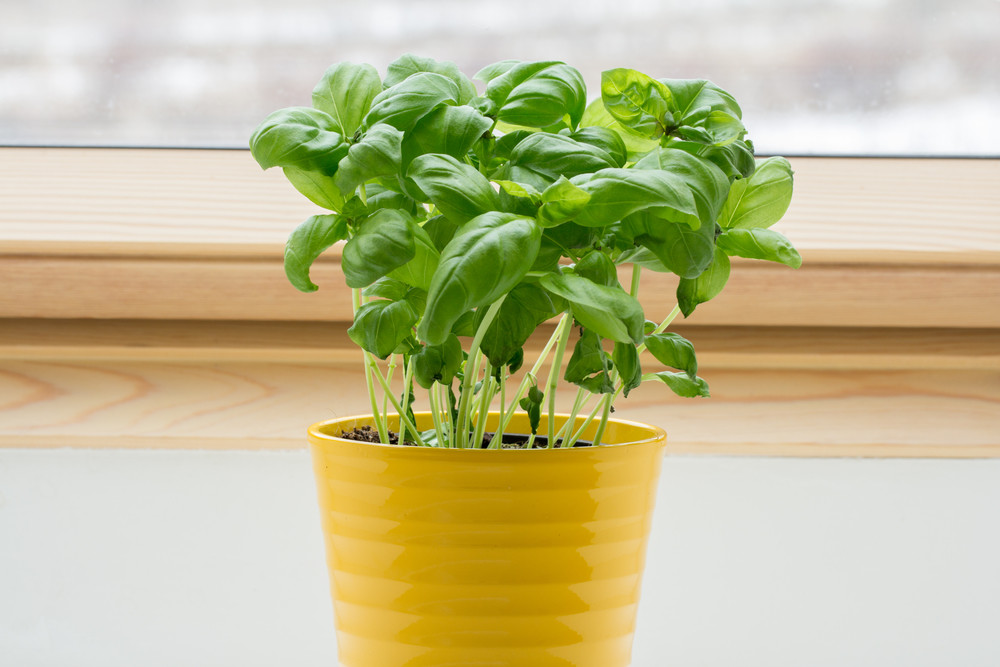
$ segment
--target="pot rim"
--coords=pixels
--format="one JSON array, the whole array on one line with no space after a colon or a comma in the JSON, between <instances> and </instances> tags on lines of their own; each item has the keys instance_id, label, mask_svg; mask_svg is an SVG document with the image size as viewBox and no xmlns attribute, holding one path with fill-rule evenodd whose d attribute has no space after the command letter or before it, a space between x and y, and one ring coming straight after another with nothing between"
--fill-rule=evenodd
<instances>
[{"instance_id":1,"label":"pot rim","mask_svg":"<svg viewBox=\"0 0 1000 667\"><path fill-rule=\"evenodd\" d=\"M661 427L648 423L611 417L607 422L648 431L648 436L626 442L600 445L596 448L590 447L564 447L521 449L491 449L469 448L423 447L405 447L395 444L378 443L346 439L323 431L324 427L343 422L372 419L371 412L323 420L308 427L308 437L315 442L332 443L345 443L353 445L363 445L409 452L424 451L438 451L484 453L488 452L492 455L528 455L532 452L583 452L609 448L637 446L666 441L667 434ZM431 411L415 411L414 416L431 416ZM556 419L569 417L568 413L556 413ZM581 422L587 417L578 415L576 419ZM498 415L499 411L489 411L490 416ZM398 419L398 415L389 415L389 417Z\"/></svg>"}]
</instances>

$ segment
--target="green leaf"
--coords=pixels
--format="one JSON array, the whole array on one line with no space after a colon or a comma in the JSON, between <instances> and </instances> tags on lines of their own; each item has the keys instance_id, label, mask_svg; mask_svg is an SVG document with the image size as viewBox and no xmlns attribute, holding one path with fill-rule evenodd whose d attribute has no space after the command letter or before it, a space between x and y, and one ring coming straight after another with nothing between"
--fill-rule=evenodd
<instances>
[{"instance_id":1,"label":"green leaf","mask_svg":"<svg viewBox=\"0 0 1000 667\"><path fill-rule=\"evenodd\" d=\"M682 121L701 108L724 111L738 119L742 118L742 112L734 97L729 93L707 80L695 79L684 80L678 79L660 79L659 81L670 90Z\"/></svg>"},{"instance_id":2,"label":"green leaf","mask_svg":"<svg viewBox=\"0 0 1000 667\"><path fill-rule=\"evenodd\" d=\"M371 127L379 123L386 123L404 132L412 128L418 120L442 104L457 104L460 94L457 84L452 80L440 74L429 72L419 72L384 90L372 100L372 105L363 122L363 127Z\"/></svg>"},{"instance_id":3,"label":"green leaf","mask_svg":"<svg viewBox=\"0 0 1000 667\"><path fill-rule=\"evenodd\" d=\"M291 107L273 112L256 128L250 139L251 154L263 169L278 166L315 171L332 176L337 170L340 160L347 154L349 146L340 133L333 118L324 112L306 107Z\"/></svg>"},{"instance_id":4,"label":"green leaf","mask_svg":"<svg viewBox=\"0 0 1000 667\"><path fill-rule=\"evenodd\" d=\"M529 388L528 395L519 401L519 406L528 413L530 429L533 435L537 434L541 413L541 407L544 400L544 393L534 385Z\"/></svg>"},{"instance_id":5,"label":"green leaf","mask_svg":"<svg viewBox=\"0 0 1000 667\"><path fill-rule=\"evenodd\" d=\"M610 287L621 288L617 273L617 269L614 263L604 252L595 249L588 252L573 266L573 270L576 275L586 278L599 285Z\"/></svg>"},{"instance_id":6,"label":"green leaf","mask_svg":"<svg viewBox=\"0 0 1000 667\"><path fill-rule=\"evenodd\" d=\"M587 106L580 124L581 128L594 127L605 128L617 134L626 148L628 159L634 161L659 146L659 140L638 135L627 129L608 112L601 98L597 98ZM617 166L624 166L623 162Z\"/></svg>"},{"instance_id":7,"label":"green leaf","mask_svg":"<svg viewBox=\"0 0 1000 667\"><path fill-rule=\"evenodd\" d=\"M509 291L523 279L538 253L541 237L541 230L533 219L506 213L488 212L469 221L442 251L438 268L435 272L430 285L426 311L418 329L420 339L432 345L441 343L456 321L464 312L493 302Z\"/></svg>"},{"instance_id":8,"label":"green leaf","mask_svg":"<svg viewBox=\"0 0 1000 667\"><path fill-rule=\"evenodd\" d=\"M589 144L576 141L568 136L539 132L527 136L515 146L511 153L506 170L511 180L530 184L538 189L543 190L561 177L567 178L617 166L614 158L602 149Z\"/></svg>"},{"instance_id":9,"label":"green leaf","mask_svg":"<svg viewBox=\"0 0 1000 667\"><path fill-rule=\"evenodd\" d=\"M666 129L675 123L674 112L677 108L670 90L666 85L646 75L631 69L620 68L603 72L601 80L601 98L605 107L611 116L629 130L644 137L658 138L663 135Z\"/></svg>"},{"instance_id":10,"label":"green leaf","mask_svg":"<svg viewBox=\"0 0 1000 667\"><path fill-rule=\"evenodd\" d=\"M788 239L780 233L767 229L747 229L733 228L725 231L718 239L718 245L727 255L778 262L794 268L799 268L803 262L801 256Z\"/></svg>"},{"instance_id":11,"label":"green leaf","mask_svg":"<svg viewBox=\"0 0 1000 667\"><path fill-rule=\"evenodd\" d=\"M341 161L334 180L341 192L353 194L358 186L373 178L395 174L399 168L401 157L401 145L403 133L389 125L379 124L369 129L359 141L351 146L347 155Z\"/></svg>"},{"instance_id":12,"label":"green leaf","mask_svg":"<svg viewBox=\"0 0 1000 667\"><path fill-rule=\"evenodd\" d=\"M658 170L640 169L615 169L598 170L593 176L579 176L570 181L592 196L588 206L574 219L576 223L585 226L602 227L621 220L627 216L640 210L651 209L655 215L677 222L681 222L697 229L701 223L698 206L690 186L682 176Z\"/></svg>"},{"instance_id":13,"label":"green leaf","mask_svg":"<svg viewBox=\"0 0 1000 667\"><path fill-rule=\"evenodd\" d=\"M724 146L715 146L687 141L672 137L664 147L683 151L710 161L722 170L731 182L736 179L743 178L748 178L753 175L755 168L755 161L752 146L747 140L737 140Z\"/></svg>"},{"instance_id":14,"label":"green leaf","mask_svg":"<svg viewBox=\"0 0 1000 667\"><path fill-rule=\"evenodd\" d=\"M444 154L460 159L468 153L475 143L492 125L492 121L468 106L446 106L439 107L420 119L406 135L402 145L402 167L405 172L414 158L424 154Z\"/></svg>"},{"instance_id":15,"label":"green leaf","mask_svg":"<svg viewBox=\"0 0 1000 667\"><path fill-rule=\"evenodd\" d=\"M730 260L723 250L716 247L713 261L709 268L696 278L690 279L682 278L679 282L676 293L679 307L686 318L691 315L699 304L709 301L720 293L728 280L730 273Z\"/></svg>"},{"instance_id":16,"label":"green leaf","mask_svg":"<svg viewBox=\"0 0 1000 667\"><path fill-rule=\"evenodd\" d=\"M593 331L585 328L575 345L572 355L567 363L564 378L567 382L583 387L595 394L604 393L611 393L615 390L610 374L612 364L609 355L603 350L600 337Z\"/></svg>"},{"instance_id":17,"label":"green leaf","mask_svg":"<svg viewBox=\"0 0 1000 667\"><path fill-rule=\"evenodd\" d=\"M496 193L488 180L473 167L463 163L450 156L433 154L420 156L411 163L407 175L436 207L446 216L455 222L462 223L489 211L494 211L500 207Z\"/></svg>"},{"instance_id":18,"label":"green leaf","mask_svg":"<svg viewBox=\"0 0 1000 667\"><path fill-rule=\"evenodd\" d=\"M302 194L317 205L334 211L341 211L345 203L343 195L336 186L333 178L317 171L312 171L291 167L283 167L283 172L288 181Z\"/></svg>"},{"instance_id":19,"label":"green leaf","mask_svg":"<svg viewBox=\"0 0 1000 667\"><path fill-rule=\"evenodd\" d=\"M285 273L292 285L303 292L314 292L319 287L311 281L309 273L312 265L321 253L338 241L346 239L348 235L347 222L340 215L317 215L309 218L298 226L289 237L285 245L284 260Z\"/></svg>"},{"instance_id":20,"label":"green leaf","mask_svg":"<svg viewBox=\"0 0 1000 667\"><path fill-rule=\"evenodd\" d=\"M634 238L635 243L649 250L661 265L653 270L667 270L683 278L696 278L713 262L715 247L715 224L704 224L695 231L688 226L670 222L651 214L646 210L627 217L624 222L624 229Z\"/></svg>"},{"instance_id":21,"label":"green leaf","mask_svg":"<svg viewBox=\"0 0 1000 667\"><path fill-rule=\"evenodd\" d=\"M608 154L612 160L611 167L624 167L628 159L628 149L618 132L605 127L592 126L590 127L582 127L569 135L570 138L579 143L588 144L597 148Z\"/></svg>"},{"instance_id":22,"label":"green leaf","mask_svg":"<svg viewBox=\"0 0 1000 667\"><path fill-rule=\"evenodd\" d=\"M550 292L569 301L574 318L583 326L594 331L602 337L618 342L631 342L638 344L642 341L644 316L642 308L639 302L621 289L598 284L584 277L568 272L556 274L546 274L540 280L540 285Z\"/></svg>"},{"instance_id":23,"label":"green leaf","mask_svg":"<svg viewBox=\"0 0 1000 667\"><path fill-rule=\"evenodd\" d=\"M791 200L793 187L793 173L789 161L780 157L772 157L758 162L754 173L750 178L733 183L727 201L719 216L719 223L724 229L739 228L745 229L766 228L777 222L786 212Z\"/></svg>"},{"instance_id":24,"label":"green leaf","mask_svg":"<svg viewBox=\"0 0 1000 667\"><path fill-rule=\"evenodd\" d=\"M481 349L495 369L509 363L523 347L526 341L539 325L554 316L557 311L548 293L535 284L521 283L513 288L508 294L483 337L481 344ZM479 307L474 325L478 328L487 309Z\"/></svg>"},{"instance_id":25,"label":"green leaf","mask_svg":"<svg viewBox=\"0 0 1000 667\"><path fill-rule=\"evenodd\" d=\"M710 161L696 157L689 153L671 148L660 148L644 157L635 164L636 169L665 171L670 174L689 189L694 199L701 222L713 228L719 214L726 202L730 187L730 182L725 173Z\"/></svg>"},{"instance_id":26,"label":"green leaf","mask_svg":"<svg viewBox=\"0 0 1000 667\"><path fill-rule=\"evenodd\" d=\"M364 287L410 261L415 255L415 229L419 228L409 215L401 211L393 209L382 209L365 220L357 234L344 246L342 257L342 266L348 286L353 288Z\"/></svg>"},{"instance_id":27,"label":"green leaf","mask_svg":"<svg viewBox=\"0 0 1000 667\"><path fill-rule=\"evenodd\" d=\"M542 204L538 212L538 223L544 227L551 227L559 225L572 219L584 209L590 200L590 194L573 184L563 175L558 180L546 189L541 196Z\"/></svg>"},{"instance_id":28,"label":"green leaf","mask_svg":"<svg viewBox=\"0 0 1000 667\"><path fill-rule=\"evenodd\" d=\"M417 287L425 291L429 289L431 279L438 266L440 254L428 232L418 225L414 224L410 226L413 235L415 253L412 258L400 267L394 269L389 273L390 277L398 279L412 286Z\"/></svg>"},{"instance_id":29,"label":"green leaf","mask_svg":"<svg viewBox=\"0 0 1000 667\"><path fill-rule=\"evenodd\" d=\"M507 59L488 65L477 72L473 78L482 81L487 84L494 79L504 74L521 62L514 59Z\"/></svg>"},{"instance_id":30,"label":"green leaf","mask_svg":"<svg viewBox=\"0 0 1000 667\"><path fill-rule=\"evenodd\" d=\"M687 398L700 397L710 397L709 388L705 380L699 377L693 379L684 373L677 373L665 371L649 374L643 376L643 381L652 380L659 380L666 384L673 392L679 396Z\"/></svg>"},{"instance_id":31,"label":"green leaf","mask_svg":"<svg viewBox=\"0 0 1000 667\"><path fill-rule=\"evenodd\" d=\"M458 104L467 104L476 94L475 87L465 74L461 72L455 63L448 61L437 61L431 58L418 56L411 54L405 54L388 65L386 77L384 83L385 87L391 87L418 73L429 72L441 75L453 81L459 90Z\"/></svg>"},{"instance_id":32,"label":"green leaf","mask_svg":"<svg viewBox=\"0 0 1000 667\"><path fill-rule=\"evenodd\" d=\"M533 203L541 204L541 193L529 184L505 180L494 180L501 187L502 191L515 198L526 199Z\"/></svg>"},{"instance_id":33,"label":"green leaf","mask_svg":"<svg viewBox=\"0 0 1000 667\"><path fill-rule=\"evenodd\" d=\"M380 359L385 359L404 343L412 335L412 328L419 317L408 301L394 301L376 300L362 305L357 311L354 322L348 330L348 334L352 341Z\"/></svg>"},{"instance_id":34,"label":"green leaf","mask_svg":"<svg viewBox=\"0 0 1000 667\"><path fill-rule=\"evenodd\" d=\"M423 225L423 229L427 232L433 243L435 248L440 252L451 240L460 227L459 223L442 215L437 215L426 221Z\"/></svg>"},{"instance_id":35,"label":"green leaf","mask_svg":"<svg viewBox=\"0 0 1000 667\"><path fill-rule=\"evenodd\" d=\"M315 108L325 112L331 116L339 132L346 137L352 137L361 125L362 120L369 110L373 99L382 91L382 85L378 73L374 67L368 64L355 64L348 62L340 62L328 68L312 93L312 103Z\"/></svg>"},{"instance_id":36,"label":"green leaf","mask_svg":"<svg viewBox=\"0 0 1000 667\"><path fill-rule=\"evenodd\" d=\"M419 385L426 389L430 389L435 381L445 385L450 385L456 375L461 369L464 360L462 347L460 342L454 334L449 334L442 344L431 346L425 346L413 356L411 361L414 365L414 378Z\"/></svg>"},{"instance_id":37,"label":"green leaf","mask_svg":"<svg viewBox=\"0 0 1000 667\"><path fill-rule=\"evenodd\" d=\"M690 341L675 333L666 332L647 336L645 342L648 350L658 361L666 366L683 371L692 379L696 378L698 367L694 346Z\"/></svg>"},{"instance_id":38,"label":"green leaf","mask_svg":"<svg viewBox=\"0 0 1000 667\"><path fill-rule=\"evenodd\" d=\"M496 104L498 119L512 125L543 128L559 123L568 117L570 126L576 128L586 107L586 89L584 79L577 69L557 61L516 64L489 80L485 96Z\"/></svg>"},{"instance_id":39,"label":"green leaf","mask_svg":"<svg viewBox=\"0 0 1000 667\"><path fill-rule=\"evenodd\" d=\"M401 281L390 277L382 277L363 289L362 295L366 297L387 299L393 301L405 300L412 287Z\"/></svg>"},{"instance_id":40,"label":"green leaf","mask_svg":"<svg viewBox=\"0 0 1000 667\"><path fill-rule=\"evenodd\" d=\"M622 383L623 394L627 398L631 390L639 386L642 381L642 373L640 361L637 349L632 343L615 343L612 355L612 360L617 370Z\"/></svg>"},{"instance_id":41,"label":"green leaf","mask_svg":"<svg viewBox=\"0 0 1000 667\"><path fill-rule=\"evenodd\" d=\"M566 135L538 132L527 136L512 149L508 162L495 172L501 178L529 184L541 192L561 177L567 178L616 166L615 159L602 149L586 143L576 141Z\"/></svg>"}]
</instances>

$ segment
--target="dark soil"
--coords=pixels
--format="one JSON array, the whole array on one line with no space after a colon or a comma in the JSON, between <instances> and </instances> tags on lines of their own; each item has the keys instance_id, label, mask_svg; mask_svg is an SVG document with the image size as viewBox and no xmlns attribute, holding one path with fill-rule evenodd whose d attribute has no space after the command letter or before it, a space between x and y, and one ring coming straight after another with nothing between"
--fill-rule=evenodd
<instances>
[{"instance_id":1,"label":"dark soil","mask_svg":"<svg viewBox=\"0 0 1000 667\"><path fill-rule=\"evenodd\" d=\"M377 430L370 426L365 426L343 432L340 437L349 440L376 443L380 442ZM529 440L528 436L521 434L505 434L501 445L502 449L523 449ZM532 449L546 449L548 445L548 436L536 436ZM480 448L485 449L490 445L495 433L486 433ZM398 433L390 431L389 436L390 444L399 444ZM574 448L592 446L592 442L580 440L573 444ZM415 446L414 442L408 440L403 442L403 446Z\"/></svg>"}]
</instances>

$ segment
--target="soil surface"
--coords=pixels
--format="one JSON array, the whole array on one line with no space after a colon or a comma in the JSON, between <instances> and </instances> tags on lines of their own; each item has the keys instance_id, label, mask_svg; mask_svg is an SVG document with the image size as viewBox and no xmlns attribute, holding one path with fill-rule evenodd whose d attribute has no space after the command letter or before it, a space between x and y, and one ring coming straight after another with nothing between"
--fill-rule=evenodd
<instances>
[{"instance_id":1,"label":"soil surface","mask_svg":"<svg viewBox=\"0 0 1000 667\"><path fill-rule=\"evenodd\" d=\"M376 443L380 442L379 435L376 429L371 426L363 426L344 432L339 436L347 440ZM529 440L528 436L521 434L508 434L504 433L501 448L506 449L523 449ZM536 436L532 449L543 449L548 447L548 438L544 436ZM480 446L483 450L488 448L494 437L495 433L486 433ZM390 444L399 444L398 433L390 431L389 436ZM575 442L573 447L585 447L592 446L592 442L583 440ZM414 442L408 440L401 443L405 446L417 446Z\"/></svg>"}]
</instances>

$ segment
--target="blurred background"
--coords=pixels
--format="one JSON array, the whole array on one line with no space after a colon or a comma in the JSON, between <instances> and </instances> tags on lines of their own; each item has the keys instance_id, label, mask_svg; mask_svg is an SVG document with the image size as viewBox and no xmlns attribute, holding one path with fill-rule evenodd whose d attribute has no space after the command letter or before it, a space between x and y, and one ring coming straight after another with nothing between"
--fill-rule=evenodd
<instances>
[{"instance_id":1,"label":"blurred background","mask_svg":"<svg viewBox=\"0 0 1000 667\"><path fill-rule=\"evenodd\" d=\"M0 6L0 145L37 145L245 147L250 131L275 107L309 104L311 89L329 63L344 60L372 63L381 70L404 51L454 61L470 76L486 64L503 59L561 59L582 70L592 96L597 96L601 70L628 66L659 78L707 78L733 93L744 105L745 119L760 154L817 155L1000 155L1000 2L993 0L707 0L691 3L648 0L506 1L453 0L352 2L343 0L88 0L4 0Z\"/></svg>"}]
</instances>

